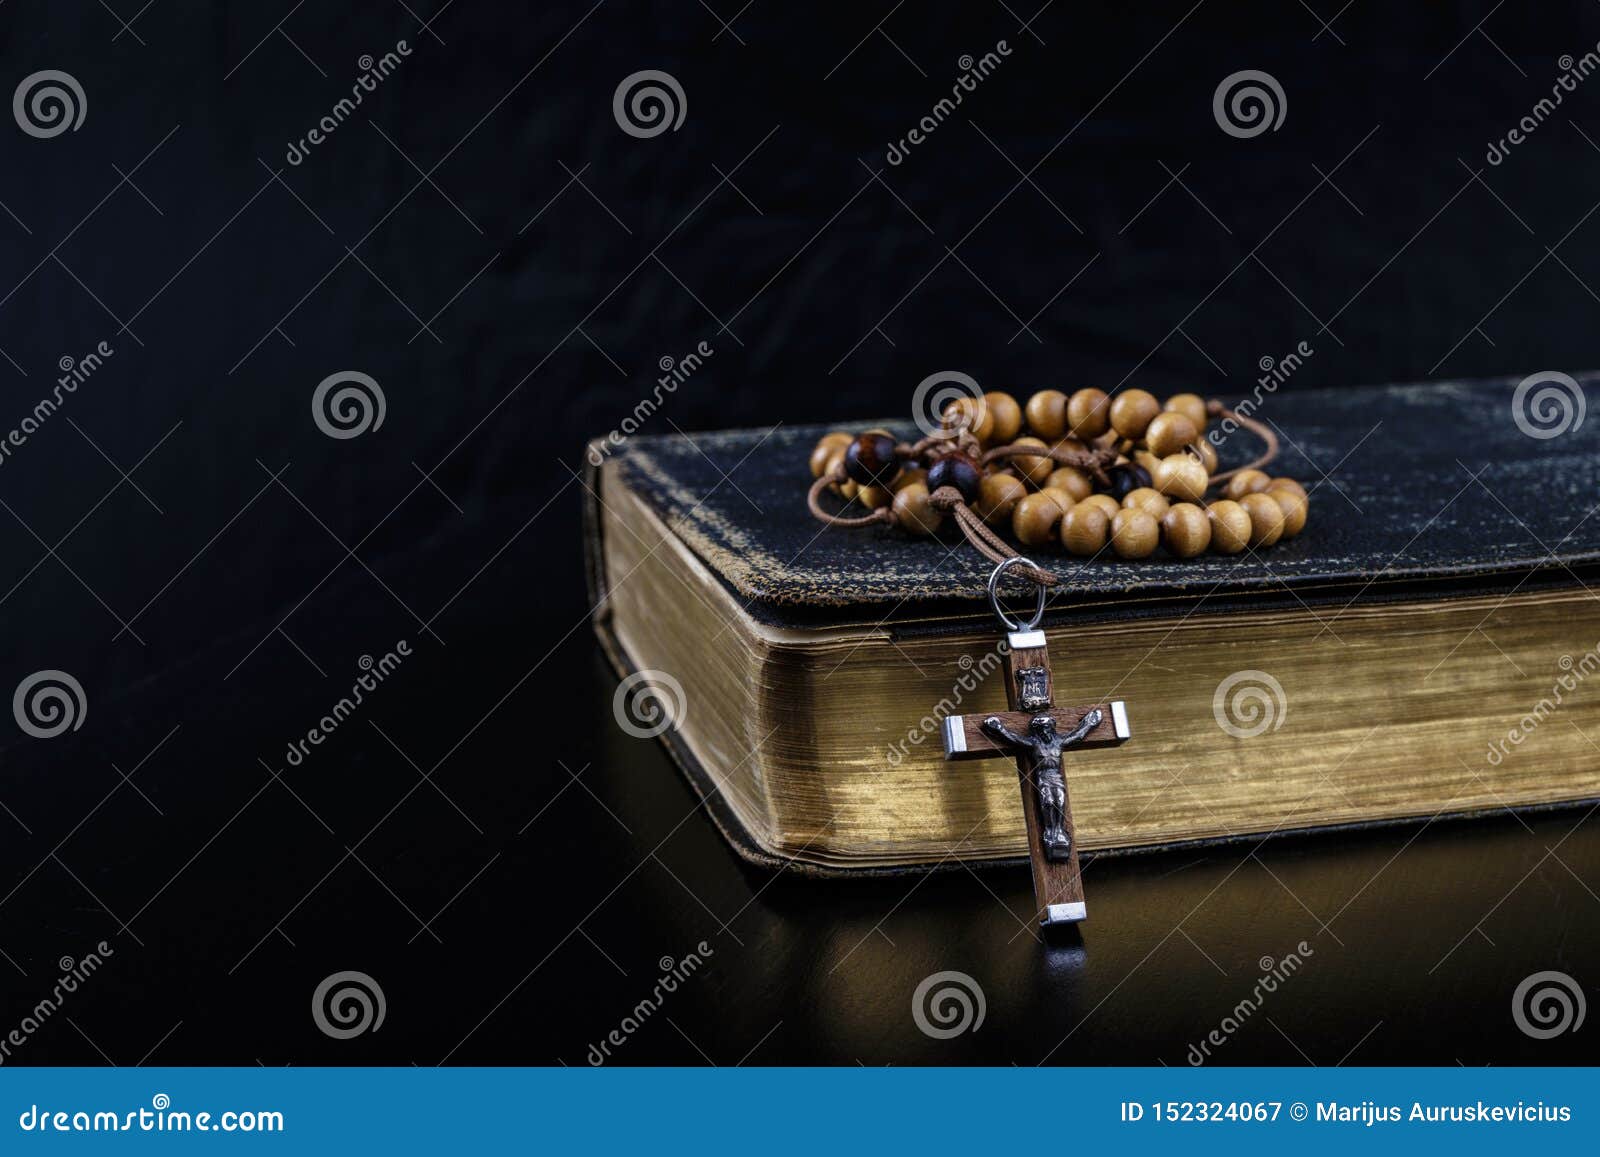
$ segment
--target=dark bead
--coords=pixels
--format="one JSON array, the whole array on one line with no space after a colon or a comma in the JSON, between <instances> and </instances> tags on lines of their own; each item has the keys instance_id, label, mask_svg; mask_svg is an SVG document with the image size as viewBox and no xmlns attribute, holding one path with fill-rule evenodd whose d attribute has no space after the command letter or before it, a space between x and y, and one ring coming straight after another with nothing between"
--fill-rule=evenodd
<instances>
[{"instance_id":1,"label":"dark bead","mask_svg":"<svg viewBox=\"0 0 1600 1157\"><path fill-rule=\"evenodd\" d=\"M852 480L864 486L875 485L886 485L893 481L900 469L900 463L895 454L895 441L889 435L877 432L868 432L859 436L846 450L845 465L847 473Z\"/></svg>"},{"instance_id":2,"label":"dark bead","mask_svg":"<svg viewBox=\"0 0 1600 1157\"><path fill-rule=\"evenodd\" d=\"M1133 463L1124 463L1110 467L1107 471L1110 482L1109 493L1120 502L1126 495L1134 490L1152 485L1151 476L1143 467Z\"/></svg>"},{"instance_id":3,"label":"dark bead","mask_svg":"<svg viewBox=\"0 0 1600 1157\"><path fill-rule=\"evenodd\" d=\"M952 452L941 457L928 469L926 484L931 494L944 486L952 486L960 492L964 501L970 505L976 502L980 494L982 471L978 464L966 453Z\"/></svg>"}]
</instances>

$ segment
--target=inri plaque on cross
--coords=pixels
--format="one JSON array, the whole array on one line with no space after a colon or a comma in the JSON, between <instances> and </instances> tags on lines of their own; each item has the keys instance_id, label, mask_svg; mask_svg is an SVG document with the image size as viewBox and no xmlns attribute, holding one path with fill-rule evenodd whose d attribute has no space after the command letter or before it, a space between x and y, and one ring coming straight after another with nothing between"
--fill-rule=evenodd
<instances>
[{"instance_id":1,"label":"inri plaque on cross","mask_svg":"<svg viewBox=\"0 0 1600 1157\"><path fill-rule=\"evenodd\" d=\"M1039 919L1042 926L1072 923L1086 919L1086 908L1062 759L1064 751L1118 745L1131 737L1124 701L1068 707L1056 707L1046 639L1039 627L1046 594L1040 586L1034 619L1025 624L1010 618L998 604L998 583L1012 565L1033 565L1015 557L997 566L989 581L990 601L1007 633L1006 684L1009 711L985 716L952 714L943 720L944 755L948 761L1013 757L1018 769Z\"/></svg>"}]
</instances>

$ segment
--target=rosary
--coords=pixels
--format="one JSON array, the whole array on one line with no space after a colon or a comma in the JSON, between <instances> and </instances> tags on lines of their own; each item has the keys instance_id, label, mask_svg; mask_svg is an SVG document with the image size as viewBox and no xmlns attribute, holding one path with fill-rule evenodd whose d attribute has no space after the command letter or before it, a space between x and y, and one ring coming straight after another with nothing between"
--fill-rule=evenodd
<instances>
[{"instance_id":1,"label":"rosary","mask_svg":"<svg viewBox=\"0 0 1600 1157\"><path fill-rule=\"evenodd\" d=\"M901 443L885 430L824 434L810 455L809 511L828 526L888 526L931 537L950 516L971 545L996 565L988 581L988 598L1006 636L1005 680L1009 711L987 716L948 715L942 720L945 760L1014 757L1019 774L1039 922L1045 926L1077 923L1087 914L1062 762L1062 750L1114 746L1131 737L1126 706L1122 700L1077 707L1056 707L1045 633L1040 628L1049 589L1062 579L1019 554L994 528L1006 528L1026 548L1057 542L1070 554L1092 562L1109 551L1119 559L1146 559L1160 546L1177 558L1192 558L1208 550L1227 555L1269 547L1302 531L1309 511L1306 490L1291 478L1273 478L1260 469L1277 457L1278 437L1264 424L1192 393L1173 395L1163 404L1146 390L1128 389L1114 396L1090 387L1068 395L1056 390L1037 391L1024 407L1004 391L956 398L942 408L937 429L915 443ZM1204 434L1212 417L1252 431L1266 447L1250 464L1219 473L1216 448ZM1012 570L1036 585L1036 605L1029 621L1014 620L1000 604L1000 581ZM820 503L825 491L865 508L865 514L830 514Z\"/></svg>"}]
</instances>

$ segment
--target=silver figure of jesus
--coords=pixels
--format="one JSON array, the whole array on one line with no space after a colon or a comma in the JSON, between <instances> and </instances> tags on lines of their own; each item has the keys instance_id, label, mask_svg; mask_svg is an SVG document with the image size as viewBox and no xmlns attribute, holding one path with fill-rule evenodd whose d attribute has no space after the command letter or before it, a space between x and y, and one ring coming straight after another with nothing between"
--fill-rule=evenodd
<instances>
[{"instance_id":1,"label":"silver figure of jesus","mask_svg":"<svg viewBox=\"0 0 1600 1157\"><path fill-rule=\"evenodd\" d=\"M1068 861L1071 850L1071 841L1065 830L1066 792L1061 760L1061 751L1083 740L1102 720L1102 712L1097 708L1086 714L1074 730L1064 735L1058 733L1055 720L1048 712L1042 712L1030 717L1027 734L1015 733L996 716L985 717L981 725L986 734L1010 747L1024 750L1032 755L1032 773L1038 798L1041 839L1046 859L1055 862Z\"/></svg>"}]
</instances>

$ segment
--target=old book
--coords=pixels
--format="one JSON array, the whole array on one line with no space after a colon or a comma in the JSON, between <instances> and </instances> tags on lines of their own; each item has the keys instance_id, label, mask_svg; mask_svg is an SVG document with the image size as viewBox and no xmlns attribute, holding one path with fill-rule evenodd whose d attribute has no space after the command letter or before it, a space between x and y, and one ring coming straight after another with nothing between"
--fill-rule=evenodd
<instances>
[{"instance_id":1,"label":"old book","mask_svg":"<svg viewBox=\"0 0 1600 1157\"><path fill-rule=\"evenodd\" d=\"M1311 521L1302 536L1255 554L1078 563L1058 551L1048 561L1071 575L1044 617L1059 701L1126 703L1131 742L1073 756L1067 770L1078 844L1087 853L1570 803L1600 796L1600 597L1593 588L1600 559L1600 464L1593 427L1580 421L1593 378L1580 379L1559 434L1530 422L1516 379L1256 394L1254 413L1282 431L1284 453L1271 472L1298 478L1311 492ZM823 528L806 513L807 455L825 427L780 428L647 437L591 446L586 547L596 626L611 662L669 710L662 737L725 834L747 858L823 870L878 870L1022 856L1027 851L1015 769L1007 760L946 763L940 735L943 717L1006 707L997 631L983 591L990 566L951 529L936 541L888 530ZM1255 452L1243 432L1221 446L1224 466Z\"/></svg>"}]
</instances>

